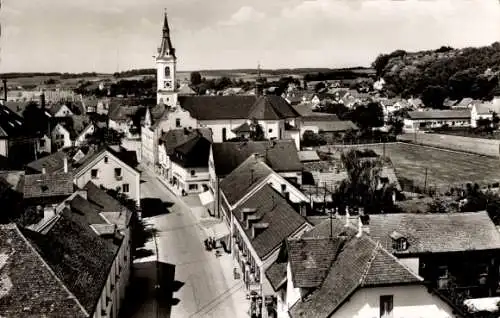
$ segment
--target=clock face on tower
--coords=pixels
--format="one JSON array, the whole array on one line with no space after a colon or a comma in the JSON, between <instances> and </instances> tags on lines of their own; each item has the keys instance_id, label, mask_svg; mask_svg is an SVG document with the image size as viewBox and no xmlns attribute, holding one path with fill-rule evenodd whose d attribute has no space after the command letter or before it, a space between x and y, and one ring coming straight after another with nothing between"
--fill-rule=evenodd
<instances>
[{"instance_id":1,"label":"clock face on tower","mask_svg":"<svg viewBox=\"0 0 500 318\"><path fill-rule=\"evenodd\" d=\"M171 88L171 82L169 81L164 81L164 89L168 89Z\"/></svg>"}]
</instances>

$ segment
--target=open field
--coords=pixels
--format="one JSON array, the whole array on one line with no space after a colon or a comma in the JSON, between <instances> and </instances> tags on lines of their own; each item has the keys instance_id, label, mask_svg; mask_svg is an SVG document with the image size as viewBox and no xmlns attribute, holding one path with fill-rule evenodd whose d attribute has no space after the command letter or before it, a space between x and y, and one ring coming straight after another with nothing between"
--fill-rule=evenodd
<instances>
[{"instance_id":1,"label":"open field","mask_svg":"<svg viewBox=\"0 0 500 318\"><path fill-rule=\"evenodd\" d=\"M440 149L431 147L402 143L391 143L385 145L385 155L390 158L395 168L398 179L403 179L412 180L415 186L423 187L425 180L426 170L427 168L427 186L445 191L451 186L460 186L469 183L477 183L483 186L497 182L500 182L500 160L495 158L460 152ZM384 144L372 144L368 145L347 146L350 148L371 149L382 156L384 152ZM333 149L340 150L340 147L330 146Z\"/></svg>"}]
</instances>

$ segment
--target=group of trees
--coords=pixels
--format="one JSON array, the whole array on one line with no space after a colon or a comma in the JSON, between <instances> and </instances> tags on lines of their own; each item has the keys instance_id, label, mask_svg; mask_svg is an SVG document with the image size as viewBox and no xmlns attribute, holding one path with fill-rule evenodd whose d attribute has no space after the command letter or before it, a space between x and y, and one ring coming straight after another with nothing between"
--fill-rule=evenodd
<instances>
[{"instance_id":1,"label":"group of trees","mask_svg":"<svg viewBox=\"0 0 500 318\"><path fill-rule=\"evenodd\" d=\"M498 88L498 77L494 76L494 72L500 70L500 43L496 42L489 46L477 48L453 49L449 47L442 47L438 50L413 53L408 53L402 50L398 50L388 54L380 54L372 64L378 77L383 77L386 82L385 88L389 95L400 95L404 97L417 96L421 97L426 106L436 108L441 107L445 98L457 100L467 97L478 99L489 99L493 96L493 92Z\"/></svg>"},{"instance_id":2,"label":"group of trees","mask_svg":"<svg viewBox=\"0 0 500 318\"><path fill-rule=\"evenodd\" d=\"M107 88L102 90L94 84L90 82L84 82L79 85L75 90L76 94L89 95L100 97L115 97L119 95L126 96L152 97L156 96L156 79L152 77L147 77L141 80L120 80L117 82L109 85L109 92Z\"/></svg>"},{"instance_id":3,"label":"group of trees","mask_svg":"<svg viewBox=\"0 0 500 318\"><path fill-rule=\"evenodd\" d=\"M372 69L367 68L355 67L357 68L333 69L327 70L314 73L308 73L303 76L304 81L316 81L335 80L358 79L356 78L364 77L368 78L375 75Z\"/></svg>"}]
</instances>

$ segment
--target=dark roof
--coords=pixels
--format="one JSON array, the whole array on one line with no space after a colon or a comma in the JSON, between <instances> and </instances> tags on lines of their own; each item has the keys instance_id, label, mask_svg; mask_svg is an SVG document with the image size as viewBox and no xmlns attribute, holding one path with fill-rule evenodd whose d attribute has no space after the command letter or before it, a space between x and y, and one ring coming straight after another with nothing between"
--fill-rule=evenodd
<instances>
[{"instance_id":1,"label":"dark roof","mask_svg":"<svg viewBox=\"0 0 500 318\"><path fill-rule=\"evenodd\" d=\"M163 134L160 138L160 142L164 145L167 155L173 154L176 147L181 145L201 134L205 138L210 141L212 140L212 132L207 128L200 128L195 130L183 129L173 129Z\"/></svg>"},{"instance_id":2,"label":"dark roof","mask_svg":"<svg viewBox=\"0 0 500 318\"><path fill-rule=\"evenodd\" d=\"M2 155L0 155L0 171L12 170L16 167L15 166L10 159Z\"/></svg>"},{"instance_id":3,"label":"dark roof","mask_svg":"<svg viewBox=\"0 0 500 318\"><path fill-rule=\"evenodd\" d=\"M83 159L79 161L80 166L75 169L74 173L77 174L83 170L95 159L105 152L108 152L116 157L126 165L130 167L135 170L137 163L136 151L130 151L120 148L120 151L114 151L110 146L106 146L101 149L89 151L90 155L86 155Z\"/></svg>"},{"instance_id":4,"label":"dark roof","mask_svg":"<svg viewBox=\"0 0 500 318\"><path fill-rule=\"evenodd\" d=\"M5 104L6 108L7 107L18 115L22 117L23 115L23 113L26 107L30 102L24 101L7 101Z\"/></svg>"},{"instance_id":5,"label":"dark roof","mask_svg":"<svg viewBox=\"0 0 500 318\"><path fill-rule=\"evenodd\" d=\"M262 259L279 246L302 226L308 223L284 198L269 185L266 184L249 198L237 209L233 211L235 218L241 225L245 229L247 223L242 221L242 210L246 208L256 209L256 212L251 215L259 217L258 223L268 224L267 228L262 230L257 236L252 237L252 228L246 229L245 233L257 255Z\"/></svg>"},{"instance_id":6,"label":"dark roof","mask_svg":"<svg viewBox=\"0 0 500 318\"><path fill-rule=\"evenodd\" d=\"M192 117L201 120L245 119L272 120L294 117L299 117L299 115L282 97L274 95L255 96L253 95L230 95L226 96L179 96L178 100L182 108L188 111Z\"/></svg>"},{"instance_id":7,"label":"dark roof","mask_svg":"<svg viewBox=\"0 0 500 318\"><path fill-rule=\"evenodd\" d=\"M366 234L359 237L355 237L356 229L349 227L345 227L342 221L335 219L331 221L327 220L303 236L307 238L323 239L330 236L330 226L334 237L345 241L321 285L302 300L300 300L290 308L289 313L291 317L330 317L357 289L365 287L386 286L394 284L421 284L424 280L412 272Z\"/></svg>"},{"instance_id":8,"label":"dark roof","mask_svg":"<svg viewBox=\"0 0 500 318\"><path fill-rule=\"evenodd\" d=\"M449 119L470 119L471 117L470 111L443 110L435 110L431 111L414 111L408 112L409 118L416 120L434 119L438 120Z\"/></svg>"},{"instance_id":9,"label":"dark roof","mask_svg":"<svg viewBox=\"0 0 500 318\"><path fill-rule=\"evenodd\" d=\"M23 193L25 199L32 198L56 197L63 196L68 196L72 194L74 189L73 184L73 175L70 173L53 173L51 174L47 173L45 174L39 174L25 175L23 179Z\"/></svg>"},{"instance_id":10,"label":"dark roof","mask_svg":"<svg viewBox=\"0 0 500 318\"><path fill-rule=\"evenodd\" d=\"M500 234L486 212L455 213L431 214L416 214L410 213L370 215L370 236L379 241L383 247L395 254L429 253L458 252L479 250L500 249ZM392 249L392 241L390 234L395 230L408 240L408 248L404 251L397 251Z\"/></svg>"},{"instance_id":11,"label":"dark roof","mask_svg":"<svg viewBox=\"0 0 500 318\"><path fill-rule=\"evenodd\" d=\"M344 121L313 121L313 123L312 124L318 127L318 130L326 132L343 132L349 130L357 130L359 129L352 121L348 120Z\"/></svg>"},{"instance_id":12,"label":"dark roof","mask_svg":"<svg viewBox=\"0 0 500 318\"><path fill-rule=\"evenodd\" d=\"M209 140L200 135L198 135L186 142L178 146L174 150L174 154L170 155L170 159L175 162L186 168L191 167L208 167L208 162L211 144Z\"/></svg>"},{"instance_id":13,"label":"dark roof","mask_svg":"<svg viewBox=\"0 0 500 318\"><path fill-rule=\"evenodd\" d=\"M27 167L31 169L40 173L42 172L42 168L46 168L46 173L50 173L63 171L64 167L64 158L68 156L64 151L59 151L31 162L27 164ZM68 158L68 166L72 160L69 159Z\"/></svg>"},{"instance_id":14,"label":"dark roof","mask_svg":"<svg viewBox=\"0 0 500 318\"><path fill-rule=\"evenodd\" d=\"M108 212L115 211L120 211L124 207L118 201L111 196L106 193L103 189L101 189L96 185L90 181L82 188L87 191L87 200L92 203L100 207L104 211Z\"/></svg>"},{"instance_id":15,"label":"dark roof","mask_svg":"<svg viewBox=\"0 0 500 318\"><path fill-rule=\"evenodd\" d=\"M110 119L114 121L133 120L131 119L139 113L137 112L144 112L146 108L145 106L127 106L116 104L112 104L111 108L108 115L109 119Z\"/></svg>"},{"instance_id":16,"label":"dark roof","mask_svg":"<svg viewBox=\"0 0 500 318\"><path fill-rule=\"evenodd\" d=\"M232 132L237 133L235 134L240 133L250 132L252 131L250 126L247 121L241 125L233 129L232 128Z\"/></svg>"},{"instance_id":17,"label":"dark roof","mask_svg":"<svg viewBox=\"0 0 500 318\"><path fill-rule=\"evenodd\" d=\"M331 265L338 253L344 242L341 238L326 238L316 238L292 239L288 241L288 251L291 271L294 287L307 288L314 288L320 286L328 273Z\"/></svg>"},{"instance_id":18,"label":"dark roof","mask_svg":"<svg viewBox=\"0 0 500 318\"><path fill-rule=\"evenodd\" d=\"M303 121L309 122L307 121L340 121L340 120L337 115L333 114L321 113L313 113L309 115L305 115L301 117Z\"/></svg>"},{"instance_id":19,"label":"dark roof","mask_svg":"<svg viewBox=\"0 0 500 318\"><path fill-rule=\"evenodd\" d=\"M230 205L234 204L239 200L274 171L264 163L262 159L255 155L252 155L242 163L220 182L220 188Z\"/></svg>"},{"instance_id":20,"label":"dark roof","mask_svg":"<svg viewBox=\"0 0 500 318\"><path fill-rule=\"evenodd\" d=\"M45 234L24 230L23 232L56 274L90 314L94 313L95 308L100 297L119 246L108 239L103 239L89 225L97 221L102 224L107 223L96 212L89 208L69 209L65 208L57 222ZM80 207L79 203L73 203Z\"/></svg>"},{"instance_id":21,"label":"dark roof","mask_svg":"<svg viewBox=\"0 0 500 318\"><path fill-rule=\"evenodd\" d=\"M1 297L0 311L4 317L28 317L40 316L63 317L88 317L83 308L77 301L75 296L66 289L63 284L44 262L14 224L0 225L0 277L9 281L11 285L6 284L0 293Z\"/></svg>"},{"instance_id":22,"label":"dark roof","mask_svg":"<svg viewBox=\"0 0 500 318\"><path fill-rule=\"evenodd\" d=\"M218 176L224 176L229 174L252 154L257 153L265 156L267 151L266 163L275 171L279 172L302 171L302 165L299 159L297 149L293 140L277 140L272 142L266 141L225 142L212 144L212 148L215 171Z\"/></svg>"},{"instance_id":23,"label":"dark roof","mask_svg":"<svg viewBox=\"0 0 500 318\"><path fill-rule=\"evenodd\" d=\"M265 272L265 274L271 285L276 292L286 280L287 276L287 262L274 262Z\"/></svg>"},{"instance_id":24,"label":"dark roof","mask_svg":"<svg viewBox=\"0 0 500 318\"><path fill-rule=\"evenodd\" d=\"M0 104L0 138L4 137L15 137L22 136L26 135L26 131L24 127L24 119L6 106Z\"/></svg>"}]
</instances>

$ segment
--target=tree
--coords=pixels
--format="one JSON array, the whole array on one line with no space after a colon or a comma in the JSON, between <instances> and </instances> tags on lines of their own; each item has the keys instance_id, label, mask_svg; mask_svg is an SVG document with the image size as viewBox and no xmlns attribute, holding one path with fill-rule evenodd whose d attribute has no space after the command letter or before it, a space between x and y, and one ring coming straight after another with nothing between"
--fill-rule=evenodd
<instances>
[{"instance_id":1,"label":"tree","mask_svg":"<svg viewBox=\"0 0 500 318\"><path fill-rule=\"evenodd\" d=\"M390 58L389 55L384 54L380 54L375 60L372 64L372 66L376 71L377 76L382 76L384 70L388 63Z\"/></svg>"},{"instance_id":2,"label":"tree","mask_svg":"<svg viewBox=\"0 0 500 318\"><path fill-rule=\"evenodd\" d=\"M440 86L429 86L424 89L424 90L421 97L422 101L425 105L427 107L439 109L443 108L443 103L447 96L447 92L446 89Z\"/></svg>"},{"instance_id":3,"label":"tree","mask_svg":"<svg viewBox=\"0 0 500 318\"><path fill-rule=\"evenodd\" d=\"M316 92L318 92L326 88L326 86L324 82L318 82L315 86L315 88L314 88Z\"/></svg>"},{"instance_id":4,"label":"tree","mask_svg":"<svg viewBox=\"0 0 500 318\"><path fill-rule=\"evenodd\" d=\"M196 86L202 83L202 78L200 73L196 71L197 72L191 72L190 75L190 81L191 85Z\"/></svg>"},{"instance_id":5,"label":"tree","mask_svg":"<svg viewBox=\"0 0 500 318\"><path fill-rule=\"evenodd\" d=\"M354 109L351 114L351 120L358 125L361 129L365 131L370 130L374 127L379 127L383 126L384 122L384 117L382 108L380 104L375 102L371 102L367 105L363 106L359 106Z\"/></svg>"},{"instance_id":6,"label":"tree","mask_svg":"<svg viewBox=\"0 0 500 318\"><path fill-rule=\"evenodd\" d=\"M326 141L321 135L317 134L310 130L306 130L303 134L301 143L303 147L315 147L323 145L327 144L326 143Z\"/></svg>"},{"instance_id":7,"label":"tree","mask_svg":"<svg viewBox=\"0 0 500 318\"><path fill-rule=\"evenodd\" d=\"M28 132L33 134L47 132L48 130L48 118L45 113L38 105L36 102L29 102L23 111L22 116L24 119L24 126Z\"/></svg>"},{"instance_id":8,"label":"tree","mask_svg":"<svg viewBox=\"0 0 500 318\"><path fill-rule=\"evenodd\" d=\"M111 128L105 127L103 128L97 128L93 134L87 135L86 139L88 143L101 146L110 145L121 145L122 140L124 136L124 134Z\"/></svg>"}]
</instances>

